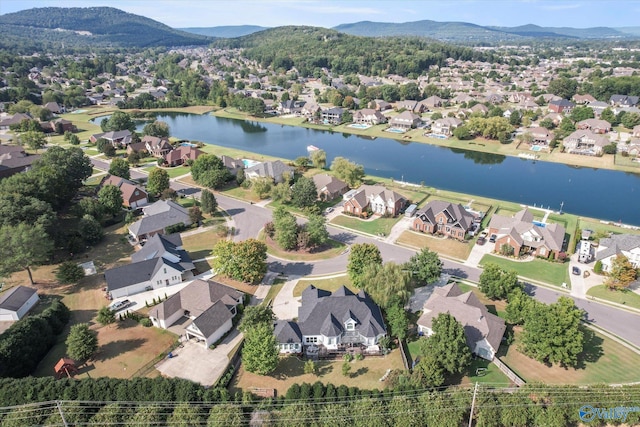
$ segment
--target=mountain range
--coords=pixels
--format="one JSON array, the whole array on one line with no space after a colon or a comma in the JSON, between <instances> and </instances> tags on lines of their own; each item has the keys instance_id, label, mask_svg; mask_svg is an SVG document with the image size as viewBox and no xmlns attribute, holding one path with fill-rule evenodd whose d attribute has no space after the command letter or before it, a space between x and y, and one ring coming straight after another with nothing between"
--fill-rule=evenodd
<instances>
[{"instance_id":1,"label":"mountain range","mask_svg":"<svg viewBox=\"0 0 640 427\"><path fill-rule=\"evenodd\" d=\"M216 38L237 38L268 29L267 27L251 25L232 26L198 27L175 29L151 19L109 7L68 8L47 7L25 10L0 16L0 48L10 46L17 41L36 43L43 45L59 42L83 46L137 47L201 45L209 44ZM524 41L536 39L585 40L604 39L608 40L640 38L640 27L627 27L615 28L605 27L583 28L559 27L542 27L533 24L515 27L483 26L465 22L441 22L429 20L401 23L390 23L365 21L338 25L332 29L346 34L370 37L404 36L423 37L457 43L491 43Z\"/></svg>"}]
</instances>

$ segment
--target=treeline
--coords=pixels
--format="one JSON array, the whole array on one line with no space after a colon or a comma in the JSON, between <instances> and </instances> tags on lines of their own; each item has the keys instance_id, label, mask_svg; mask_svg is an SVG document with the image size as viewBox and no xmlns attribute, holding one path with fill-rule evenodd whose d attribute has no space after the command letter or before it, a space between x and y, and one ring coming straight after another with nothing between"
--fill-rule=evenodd
<instances>
[{"instance_id":1,"label":"treeline","mask_svg":"<svg viewBox=\"0 0 640 427\"><path fill-rule=\"evenodd\" d=\"M373 38L352 36L324 28L288 26L275 28L235 39L217 40L212 44L217 47L245 48L245 55L250 59L258 61L261 66L286 71L295 67L302 76L313 76L315 70L326 68L337 74L359 74L372 75L397 74L406 76L423 74L431 65L445 66L448 58L456 60L484 61L494 63L502 63L503 59L491 52L481 52L468 47L457 46L420 38Z\"/></svg>"},{"instance_id":2,"label":"treeline","mask_svg":"<svg viewBox=\"0 0 640 427\"><path fill-rule=\"evenodd\" d=\"M60 412L64 414L67 425L101 424L106 425L117 423L127 426L154 425L181 425L238 426L261 421L266 425L287 426L402 426L419 425L447 427L466 423L470 417L474 392L468 388L436 390L361 390L355 387L324 385L320 382L293 385L284 396L260 400L248 392L230 396L226 389L206 388L186 380L159 378L135 378L131 380L106 378L77 380L45 378L28 378L21 380L0 379L0 401L2 405L28 405L23 407L0 408L0 421L5 427L62 423ZM597 421L597 417L581 419L580 411L587 405L598 408L635 407L640 386L613 387L603 385L591 387L528 385L519 389L498 389L479 387L475 395L473 418L476 426L529 425L561 426L578 425L582 422ZM629 412L625 419L608 419L609 424L636 425L640 420L640 412ZM588 410L582 416L593 416ZM53 400L61 401L59 408Z\"/></svg>"},{"instance_id":3,"label":"treeline","mask_svg":"<svg viewBox=\"0 0 640 427\"><path fill-rule=\"evenodd\" d=\"M40 314L29 316L16 322L0 336L0 377L22 377L32 374L40 362L56 342L57 336L61 334L70 317L70 310L61 302L57 300Z\"/></svg>"}]
</instances>

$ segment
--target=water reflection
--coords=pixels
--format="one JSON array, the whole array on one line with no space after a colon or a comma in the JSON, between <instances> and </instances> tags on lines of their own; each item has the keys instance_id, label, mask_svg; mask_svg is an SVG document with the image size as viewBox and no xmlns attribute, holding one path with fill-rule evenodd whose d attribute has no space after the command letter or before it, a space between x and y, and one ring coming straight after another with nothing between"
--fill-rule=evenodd
<instances>
[{"instance_id":1,"label":"water reflection","mask_svg":"<svg viewBox=\"0 0 640 427\"><path fill-rule=\"evenodd\" d=\"M464 158L471 160L476 164L499 164L503 162L506 158L506 156L492 153L478 152L455 148L449 148L453 153L460 154L464 154Z\"/></svg>"}]
</instances>

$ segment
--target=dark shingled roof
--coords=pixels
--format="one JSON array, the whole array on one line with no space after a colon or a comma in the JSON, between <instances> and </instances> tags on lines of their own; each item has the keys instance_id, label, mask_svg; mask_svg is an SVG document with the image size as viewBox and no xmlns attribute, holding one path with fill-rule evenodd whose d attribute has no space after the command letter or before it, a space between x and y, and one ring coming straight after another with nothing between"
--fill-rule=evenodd
<instances>
[{"instance_id":1,"label":"dark shingled roof","mask_svg":"<svg viewBox=\"0 0 640 427\"><path fill-rule=\"evenodd\" d=\"M299 327L297 323L289 321L278 321L275 326L274 333L276 337L278 343L302 343L302 334Z\"/></svg>"},{"instance_id":2,"label":"dark shingled roof","mask_svg":"<svg viewBox=\"0 0 640 427\"><path fill-rule=\"evenodd\" d=\"M205 337L209 337L219 329L222 325L233 317L230 311L222 301L218 301L215 303L193 320L193 324L200 330Z\"/></svg>"},{"instance_id":3,"label":"dark shingled roof","mask_svg":"<svg viewBox=\"0 0 640 427\"><path fill-rule=\"evenodd\" d=\"M149 259L161 257L166 259L167 261L179 264L183 271L190 270L195 268L189 254L184 250L179 248L182 244L179 233L172 234L174 235L166 236L157 234L148 239L146 244L137 252L132 255L132 262L135 263Z\"/></svg>"},{"instance_id":4,"label":"dark shingled roof","mask_svg":"<svg viewBox=\"0 0 640 427\"><path fill-rule=\"evenodd\" d=\"M20 285L12 288L6 291L0 298L0 308L5 309L11 311L16 311L20 309L37 291L35 289Z\"/></svg>"}]
</instances>

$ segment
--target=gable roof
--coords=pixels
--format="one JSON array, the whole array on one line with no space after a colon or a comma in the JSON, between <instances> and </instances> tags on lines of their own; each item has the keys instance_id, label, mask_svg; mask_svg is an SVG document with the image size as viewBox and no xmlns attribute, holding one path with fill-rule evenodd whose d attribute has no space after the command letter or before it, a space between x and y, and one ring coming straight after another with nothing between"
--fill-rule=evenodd
<instances>
[{"instance_id":1,"label":"gable roof","mask_svg":"<svg viewBox=\"0 0 640 427\"><path fill-rule=\"evenodd\" d=\"M548 247L551 251L561 251L563 246L565 230L563 226L553 223L542 226L533 223L533 214L526 208L516 213L513 217L508 217L496 214L493 215L489 224L489 228L497 230L498 235L508 235L514 239L519 245L525 244L530 247L536 248L544 246ZM536 240L529 239L528 236L536 236Z\"/></svg>"},{"instance_id":2,"label":"gable roof","mask_svg":"<svg viewBox=\"0 0 640 427\"><path fill-rule=\"evenodd\" d=\"M640 235L622 234L618 235L612 235L612 237L600 239L598 250L596 254L596 260L601 260L620 253L623 251L630 251L637 248L640 248Z\"/></svg>"},{"instance_id":3,"label":"gable roof","mask_svg":"<svg viewBox=\"0 0 640 427\"><path fill-rule=\"evenodd\" d=\"M421 209L416 212L416 216L425 222L435 224L436 222L435 216L443 212L448 218L447 224L454 226L458 226L466 230L470 229L474 220L475 216L466 210L464 208L461 204L455 204L439 200L435 200L428 203Z\"/></svg>"},{"instance_id":4,"label":"gable roof","mask_svg":"<svg viewBox=\"0 0 640 427\"><path fill-rule=\"evenodd\" d=\"M225 323L234 317L229 309L222 301L218 300L194 319L192 323L200 330L205 337L209 337L214 333Z\"/></svg>"},{"instance_id":5,"label":"gable roof","mask_svg":"<svg viewBox=\"0 0 640 427\"><path fill-rule=\"evenodd\" d=\"M181 272L185 270L180 265L171 262L161 257L146 260L113 268L105 271L105 279L107 283L107 287L109 291L124 288L133 285L149 281L162 267L167 266Z\"/></svg>"},{"instance_id":6,"label":"gable roof","mask_svg":"<svg viewBox=\"0 0 640 427\"><path fill-rule=\"evenodd\" d=\"M299 327L297 323L290 321L278 321L275 325L274 334L278 343L302 343L302 334Z\"/></svg>"},{"instance_id":7,"label":"gable roof","mask_svg":"<svg viewBox=\"0 0 640 427\"><path fill-rule=\"evenodd\" d=\"M285 164L279 160L275 161L271 161L259 163L253 166L246 168L245 173L249 174L254 173L262 177L276 178L281 177L284 172L294 173L295 169Z\"/></svg>"},{"instance_id":8,"label":"gable roof","mask_svg":"<svg viewBox=\"0 0 640 427\"><path fill-rule=\"evenodd\" d=\"M191 222L188 211L178 204L170 200L161 200L143 208L143 217L129 226L129 231L136 236L138 236L163 229L169 226L181 223L189 225Z\"/></svg>"},{"instance_id":9,"label":"gable roof","mask_svg":"<svg viewBox=\"0 0 640 427\"><path fill-rule=\"evenodd\" d=\"M132 181L113 175L107 174L103 179L100 185L101 187L107 185L113 185L117 187L121 190L122 196L124 201L128 201L135 197L143 198L148 196L148 193L143 189Z\"/></svg>"},{"instance_id":10,"label":"gable roof","mask_svg":"<svg viewBox=\"0 0 640 427\"><path fill-rule=\"evenodd\" d=\"M448 313L463 325L468 346L473 350L475 342L486 339L493 349L497 351L506 328L504 320L488 312L487 308L481 303L472 291L462 293L457 284L452 283L442 288L434 290L431 296L425 303L423 313L417 323L422 326L431 328L433 319L442 313Z\"/></svg>"},{"instance_id":11,"label":"gable roof","mask_svg":"<svg viewBox=\"0 0 640 427\"><path fill-rule=\"evenodd\" d=\"M185 270L191 270L195 268L189 255L186 251L180 248L182 242L179 233L168 236L157 234L148 239L145 245L137 252L132 255L132 262L135 263L146 260L161 257L173 263L178 264Z\"/></svg>"},{"instance_id":12,"label":"gable roof","mask_svg":"<svg viewBox=\"0 0 640 427\"><path fill-rule=\"evenodd\" d=\"M331 194L339 192L344 189L348 188L348 185L344 182L333 176L324 173L322 174L317 174L312 177L312 179L319 193L324 189Z\"/></svg>"},{"instance_id":13,"label":"gable roof","mask_svg":"<svg viewBox=\"0 0 640 427\"><path fill-rule=\"evenodd\" d=\"M0 308L10 311L18 311L33 295L37 293L36 289L20 285L11 288L3 293L0 297Z\"/></svg>"}]
</instances>

